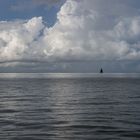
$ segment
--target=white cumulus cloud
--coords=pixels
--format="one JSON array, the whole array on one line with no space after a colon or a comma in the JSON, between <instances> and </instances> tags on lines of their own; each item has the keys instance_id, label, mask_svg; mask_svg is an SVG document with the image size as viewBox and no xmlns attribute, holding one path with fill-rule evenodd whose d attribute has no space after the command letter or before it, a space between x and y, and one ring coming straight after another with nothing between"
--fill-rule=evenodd
<instances>
[{"instance_id":1,"label":"white cumulus cloud","mask_svg":"<svg viewBox=\"0 0 140 140\"><path fill-rule=\"evenodd\" d=\"M119 1L108 0L89 0L67 0L61 8L57 15L57 20L55 24L51 27L47 27L44 23L42 17L33 17L32 19L25 21L20 20L18 21L10 21L12 22L4 21L0 21L0 62L13 61L24 61L28 60L39 61L73 61L110 60L140 60L140 22L139 9L135 7L132 7L129 0L122 3Z\"/></svg>"}]
</instances>

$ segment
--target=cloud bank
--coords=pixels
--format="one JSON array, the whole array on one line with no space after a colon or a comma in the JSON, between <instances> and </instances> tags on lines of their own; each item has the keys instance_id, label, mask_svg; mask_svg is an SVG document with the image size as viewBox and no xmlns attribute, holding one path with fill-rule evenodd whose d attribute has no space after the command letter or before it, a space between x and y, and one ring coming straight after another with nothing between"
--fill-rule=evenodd
<instances>
[{"instance_id":1,"label":"cloud bank","mask_svg":"<svg viewBox=\"0 0 140 140\"><path fill-rule=\"evenodd\" d=\"M42 17L34 17L31 19L25 21L21 20L11 21L0 21L0 62L20 61L35 61L56 62L79 61L116 60L140 60L140 24L139 7L134 6L131 0L118 1L112 0L67 0L61 8L57 15L57 20L55 24L51 27L47 27ZM135 0L134 3L139 1Z\"/></svg>"}]
</instances>

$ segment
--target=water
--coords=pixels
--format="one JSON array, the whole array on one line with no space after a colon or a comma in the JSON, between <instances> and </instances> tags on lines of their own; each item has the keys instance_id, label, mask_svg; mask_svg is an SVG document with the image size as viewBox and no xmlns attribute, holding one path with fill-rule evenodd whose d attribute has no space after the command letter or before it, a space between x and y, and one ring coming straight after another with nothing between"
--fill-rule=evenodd
<instances>
[{"instance_id":1,"label":"water","mask_svg":"<svg viewBox=\"0 0 140 140\"><path fill-rule=\"evenodd\" d=\"M66 74L0 74L0 139L3 140L139 140L140 138L140 74Z\"/></svg>"}]
</instances>

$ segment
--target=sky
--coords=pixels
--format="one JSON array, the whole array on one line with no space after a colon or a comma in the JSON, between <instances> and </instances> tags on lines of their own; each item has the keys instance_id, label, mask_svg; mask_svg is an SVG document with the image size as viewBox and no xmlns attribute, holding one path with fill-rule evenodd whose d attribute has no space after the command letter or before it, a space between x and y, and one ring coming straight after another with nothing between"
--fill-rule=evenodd
<instances>
[{"instance_id":1,"label":"sky","mask_svg":"<svg viewBox=\"0 0 140 140\"><path fill-rule=\"evenodd\" d=\"M140 72L140 0L68 0L0 0L0 72L98 72L101 67L108 73L112 72L127 73L131 73Z\"/></svg>"}]
</instances>

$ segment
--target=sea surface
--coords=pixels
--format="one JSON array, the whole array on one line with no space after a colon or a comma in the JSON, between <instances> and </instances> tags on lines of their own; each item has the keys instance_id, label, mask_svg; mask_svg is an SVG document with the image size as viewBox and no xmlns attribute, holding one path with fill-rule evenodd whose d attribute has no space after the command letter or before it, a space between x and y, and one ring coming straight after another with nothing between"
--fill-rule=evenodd
<instances>
[{"instance_id":1,"label":"sea surface","mask_svg":"<svg viewBox=\"0 0 140 140\"><path fill-rule=\"evenodd\" d=\"M64 74L60 73L54 74L32 73L28 74L22 73L23 74L11 73L1 73L0 76L0 140L140 140L140 74L76 74Z\"/></svg>"}]
</instances>

